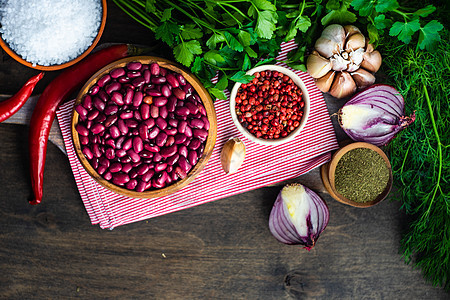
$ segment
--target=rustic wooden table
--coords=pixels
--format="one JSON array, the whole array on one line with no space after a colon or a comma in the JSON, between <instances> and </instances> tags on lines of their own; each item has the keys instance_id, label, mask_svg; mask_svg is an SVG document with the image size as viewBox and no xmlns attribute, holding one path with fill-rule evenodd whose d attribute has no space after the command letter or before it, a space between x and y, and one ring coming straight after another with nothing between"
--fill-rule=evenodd
<instances>
[{"instance_id":1,"label":"rustic wooden table","mask_svg":"<svg viewBox=\"0 0 450 300\"><path fill-rule=\"evenodd\" d=\"M426 282L419 271L404 263L399 252L399 243L408 220L400 210L399 202L389 199L370 209L357 209L338 203L325 193L317 169L297 180L316 190L328 203L331 215L329 224L314 249L309 252L298 247L283 245L273 238L268 229L268 217L280 186L266 187L182 211L117 228L111 231L92 226L82 203L66 155L53 144L49 144L45 173L44 202L37 206L30 206L27 201L32 193L28 174L27 125L0 124L0 299L62 299L75 298L100 299L307 299L449 299L448 294ZM148 45L152 43L152 34L120 11L114 4L110 3L107 25L101 43L127 42ZM22 66L3 53L0 56L0 94L13 94L35 71ZM37 95L57 73L48 72L36 90ZM327 98L330 113L335 112L339 103ZM158 49L163 57L170 53L165 49ZM339 139L345 138L343 133L336 128ZM25 119L13 122L27 124Z\"/></svg>"}]
</instances>

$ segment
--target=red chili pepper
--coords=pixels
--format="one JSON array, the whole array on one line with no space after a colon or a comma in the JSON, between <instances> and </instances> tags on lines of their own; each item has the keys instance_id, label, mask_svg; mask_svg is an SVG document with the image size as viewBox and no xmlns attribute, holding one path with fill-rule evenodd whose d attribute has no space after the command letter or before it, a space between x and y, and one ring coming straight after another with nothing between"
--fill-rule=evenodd
<instances>
[{"instance_id":1,"label":"red chili pepper","mask_svg":"<svg viewBox=\"0 0 450 300\"><path fill-rule=\"evenodd\" d=\"M119 44L98 51L90 55L75 65L67 69L52 81L46 88L39 98L31 118L30 123L29 146L31 181L34 194L34 198L30 200L30 204L35 205L41 202L43 194L43 178L48 138L52 124L55 118L58 106L64 102L75 90L80 88L93 74L106 65L121 58L131 55L137 55L141 49L125 44Z\"/></svg>"},{"instance_id":2,"label":"red chili pepper","mask_svg":"<svg viewBox=\"0 0 450 300\"><path fill-rule=\"evenodd\" d=\"M15 95L8 99L0 102L0 122L2 122L10 117L16 113L26 102L29 98L33 91L37 83L41 80L45 73L42 72L37 75L29 79L25 84Z\"/></svg>"}]
</instances>

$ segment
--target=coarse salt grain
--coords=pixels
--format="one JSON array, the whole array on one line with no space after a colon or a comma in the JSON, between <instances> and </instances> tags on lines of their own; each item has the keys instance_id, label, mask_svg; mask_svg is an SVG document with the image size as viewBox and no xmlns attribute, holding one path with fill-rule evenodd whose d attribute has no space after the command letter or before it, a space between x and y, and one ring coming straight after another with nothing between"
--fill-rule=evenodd
<instances>
[{"instance_id":1,"label":"coarse salt grain","mask_svg":"<svg viewBox=\"0 0 450 300\"><path fill-rule=\"evenodd\" d=\"M0 33L3 39L15 53L34 65L50 66L62 64L74 59L87 50L94 40L98 32L102 16L101 0L0 0Z\"/></svg>"}]
</instances>

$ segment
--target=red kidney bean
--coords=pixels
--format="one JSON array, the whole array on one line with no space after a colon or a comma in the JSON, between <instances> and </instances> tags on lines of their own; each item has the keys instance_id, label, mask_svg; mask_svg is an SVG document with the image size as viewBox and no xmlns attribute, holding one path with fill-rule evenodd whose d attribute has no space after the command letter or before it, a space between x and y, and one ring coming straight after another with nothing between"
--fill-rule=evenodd
<instances>
[{"instance_id":1,"label":"red kidney bean","mask_svg":"<svg viewBox=\"0 0 450 300\"><path fill-rule=\"evenodd\" d=\"M89 95L85 95L82 100L81 103L82 106L88 110L92 109L93 104L92 97Z\"/></svg>"},{"instance_id":2,"label":"red kidney bean","mask_svg":"<svg viewBox=\"0 0 450 300\"><path fill-rule=\"evenodd\" d=\"M162 117L158 117L155 122L158 127L163 130L167 127L167 123Z\"/></svg>"},{"instance_id":3,"label":"red kidney bean","mask_svg":"<svg viewBox=\"0 0 450 300\"><path fill-rule=\"evenodd\" d=\"M133 71L129 71L126 76L131 79L137 78L142 76L142 73L141 72Z\"/></svg>"},{"instance_id":4,"label":"red kidney bean","mask_svg":"<svg viewBox=\"0 0 450 300\"><path fill-rule=\"evenodd\" d=\"M182 144L186 141L187 137L183 134L177 133L174 137L174 143L177 144Z\"/></svg>"},{"instance_id":5,"label":"red kidney bean","mask_svg":"<svg viewBox=\"0 0 450 300\"><path fill-rule=\"evenodd\" d=\"M132 105L137 107L142 103L143 97L143 93L139 91L138 91L136 92L135 92L132 103L134 104Z\"/></svg>"},{"instance_id":6,"label":"red kidney bean","mask_svg":"<svg viewBox=\"0 0 450 300\"><path fill-rule=\"evenodd\" d=\"M127 67L127 69L134 71L140 70L142 67L142 63L140 62L129 62L126 67Z\"/></svg>"},{"instance_id":7,"label":"red kidney bean","mask_svg":"<svg viewBox=\"0 0 450 300\"><path fill-rule=\"evenodd\" d=\"M75 109L80 116L81 119L84 120L85 120L88 114L88 110L80 104L79 104L75 106Z\"/></svg>"},{"instance_id":8,"label":"red kidney bean","mask_svg":"<svg viewBox=\"0 0 450 300\"><path fill-rule=\"evenodd\" d=\"M104 92L106 91L102 89L100 90L99 91L97 95L99 99L100 98L103 102L107 102L109 100L109 96L108 93Z\"/></svg>"},{"instance_id":9,"label":"red kidney bean","mask_svg":"<svg viewBox=\"0 0 450 300\"><path fill-rule=\"evenodd\" d=\"M168 69L164 68L165 67L160 67L160 75L162 76L166 76L168 72Z\"/></svg>"},{"instance_id":10,"label":"red kidney bean","mask_svg":"<svg viewBox=\"0 0 450 300\"><path fill-rule=\"evenodd\" d=\"M178 124L177 128L178 132L184 134L187 126L189 124L186 121L182 120L183 121L179 121Z\"/></svg>"},{"instance_id":11,"label":"red kidney bean","mask_svg":"<svg viewBox=\"0 0 450 300\"><path fill-rule=\"evenodd\" d=\"M117 121L117 125L119 129L122 134L122 135L126 135L128 132L128 127L126 125L124 120L122 119L118 119Z\"/></svg>"},{"instance_id":12,"label":"red kidney bean","mask_svg":"<svg viewBox=\"0 0 450 300\"><path fill-rule=\"evenodd\" d=\"M103 175L108 169L107 167L103 165L99 165L96 171L97 171L98 174Z\"/></svg>"},{"instance_id":13,"label":"red kidney bean","mask_svg":"<svg viewBox=\"0 0 450 300\"><path fill-rule=\"evenodd\" d=\"M186 126L184 133L185 134L187 138L191 138L193 136L193 132L191 128L188 126Z\"/></svg>"},{"instance_id":14,"label":"red kidney bean","mask_svg":"<svg viewBox=\"0 0 450 300\"><path fill-rule=\"evenodd\" d=\"M170 97L172 94L170 85L166 84L161 87L161 94L165 97Z\"/></svg>"},{"instance_id":15,"label":"red kidney bean","mask_svg":"<svg viewBox=\"0 0 450 300\"><path fill-rule=\"evenodd\" d=\"M100 111L103 111L104 110L106 105L104 101L98 97L94 97L93 102L93 106Z\"/></svg>"},{"instance_id":16,"label":"red kidney bean","mask_svg":"<svg viewBox=\"0 0 450 300\"><path fill-rule=\"evenodd\" d=\"M109 138L105 140L105 145L112 147L114 149L116 148L115 141L113 138Z\"/></svg>"},{"instance_id":17,"label":"red kidney bean","mask_svg":"<svg viewBox=\"0 0 450 300\"><path fill-rule=\"evenodd\" d=\"M123 166L122 165L122 164L118 162L114 162L110 165L109 170L109 172L114 173L120 172L121 171Z\"/></svg>"},{"instance_id":18,"label":"red kidney bean","mask_svg":"<svg viewBox=\"0 0 450 300\"><path fill-rule=\"evenodd\" d=\"M189 144L188 148L192 150L196 150L200 147L201 143L201 141L199 139L195 138L191 140Z\"/></svg>"},{"instance_id":19,"label":"red kidney bean","mask_svg":"<svg viewBox=\"0 0 450 300\"><path fill-rule=\"evenodd\" d=\"M155 171L151 169L150 169L142 175L141 180L145 181L143 182L148 182L152 178L155 173Z\"/></svg>"},{"instance_id":20,"label":"red kidney bean","mask_svg":"<svg viewBox=\"0 0 450 300\"><path fill-rule=\"evenodd\" d=\"M136 187L138 183L139 182L135 179L131 179L130 181L126 183L125 187L129 190L134 190Z\"/></svg>"},{"instance_id":21,"label":"red kidney bean","mask_svg":"<svg viewBox=\"0 0 450 300\"><path fill-rule=\"evenodd\" d=\"M108 74L107 74L103 76L97 81L97 85L100 87L103 87L104 86L111 81L111 76Z\"/></svg>"},{"instance_id":22,"label":"red kidney bean","mask_svg":"<svg viewBox=\"0 0 450 300\"><path fill-rule=\"evenodd\" d=\"M178 130L177 132L177 128L171 127L166 127L164 130L164 131L167 135L171 135L172 136L176 134L177 134Z\"/></svg>"},{"instance_id":23,"label":"red kidney bean","mask_svg":"<svg viewBox=\"0 0 450 300\"><path fill-rule=\"evenodd\" d=\"M177 128L178 124L178 120L176 119L170 119L169 118L168 123L169 126Z\"/></svg>"},{"instance_id":24,"label":"red kidney bean","mask_svg":"<svg viewBox=\"0 0 450 300\"><path fill-rule=\"evenodd\" d=\"M159 152L156 152L156 154L155 152L152 160L154 160L152 161L156 163L161 161L163 158Z\"/></svg>"},{"instance_id":25,"label":"red kidney bean","mask_svg":"<svg viewBox=\"0 0 450 300\"><path fill-rule=\"evenodd\" d=\"M115 68L117 69L113 69L110 73L111 77L113 78L117 78L122 76L126 74L126 72L124 68Z\"/></svg>"},{"instance_id":26,"label":"red kidney bean","mask_svg":"<svg viewBox=\"0 0 450 300\"><path fill-rule=\"evenodd\" d=\"M122 149L126 151L127 151L132 148L132 138L128 138L123 142L122 147Z\"/></svg>"},{"instance_id":27,"label":"red kidney bean","mask_svg":"<svg viewBox=\"0 0 450 300\"><path fill-rule=\"evenodd\" d=\"M92 86L88 92L91 95L95 95L99 92L100 88L98 85L93 85L95 86Z\"/></svg>"},{"instance_id":28,"label":"red kidney bean","mask_svg":"<svg viewBox=\"0 0 450 300\"><path fill-rule=\"evenodd\" d=\"M190 127L196 129L203 129L205 124L204 123L201 119L191 119L189 123ZM195 136L195 133L194 134Z\"/></svg>"},{"instance_id":29,"label":"red kidney bean","mask_svg":"<svg viewBox=\"0 0 450 300\"><path fill-rule=\"evenodd\" d=\"M81 136L79 136L80 144L83 145L87 145L89 142L89 138L86 136L79 135Z\"/></svg>"},{"instance_id":30,"label":"red kidney bean","mask_svg":"<svg viewBox=\"0 0 450 300\"><path fill-rule=\"evenodd\" d=\"M168 102L166 106L169 113L170 112L174 112L177 106L177 102L178 102L177 98L175 96L171 96L168 98Z\"/></svg>"},{"instance_id":31,"label":"red kidney bean","mask_svg":"<svg viewBox=\"0 0 450 300\"><path fill-rule=\"evenodd\" d=\"M158 135L155 138L155 142L157 146L161 147L165 145L166 141L168 136L167 135L164 131L160 131Z\"/></svg>"},{"instance_id":32,"label":"red kidney bean","mask_svg":"<svg viewBox=\"0 0 450 300\"><path fill-rule=\"evenodd\" d=\"M105 90L107 94L111 94L112 92L120 90L121 86L122 85L118 82L113 82L105 86Z\"/></svg>"},{"instance_id":33,"label":"red kidney bean","mask_svg":"<svg viewBox=\"0 0 450 300\"><path fill-rule=\"evenodd\" d=\"M150 113L151 117L156 119L157 117L158 119L159 113L159 108L157 106L153 105L151 105L150 108Z\"/></svg>"},{"instance_id":34,"label":"red kidney bean","mask_svg":"<svg viewBox=\"0 0 450 300\"><path fill-rule=\"evenodd\" d=\"M175 174L179 177L177 178L184 179L186 176L187 178L187 172L183 170L180 166L176 166L174 170Z\"/></svg>"},{"instance_id":35,"label":"red kidney bean","mask_svg":"<svg viewBox=\"0 0 450 300\"><path fill-rule=\"evenodd\" d=\"M144 175L149 169L149 168L148 164L142 164L140 165L136 168L136 170L137 174L140 175Z\"/></svg>"},{"instance_id":36,"label":"red kidney bean","mask_svg":"<svg viewBox=\"0 0 450 300\"><path fill-rule=\"evenodd\" d=\"M99 162L97 158L93 158L90 162L92 166L95 170L98 168L99 164Z\"/></svg>"},{"instance_id":37,"label":"red kidney bean","mask_svg":"<svg viewBox=\"0 0 450 300\"><path fill-rule=\"evenodd\" d=\"M161 106L163 107L159 107L159 114L161 118L166 119L168 117L168 113L167 108L166 106Z\"/></svg>"},{"instance_id":38,"label":"red kidney bean","mask_svg":"<svg viewBox=\"0 0 450 300\"><path fill-rule=\"evenodd\" d=\"M99 144L97 143L96 143L91 146L92 153L93 151L94 156L98 158L102 156L102 150Z\"/></svg>"},{"instance_id":39,"label":"red kidney bean","mask_svg":"<svg viewBox=\"0 0 450 300\"><path fill-rule=\"evenodd\" d=\"M122 164L122 172L127 173L133 168L131 163L126 163Z\"/></svg>"},{"instance_id":40,"label":"red kidney bean","mask_svg":"<svg viewBox=\"0 0 450 300\"><path fill-rule=\"evenodd\" d=\"M190 114L194 115L198 113L199 111L198 106L191 102L186 102L184 106L189 109Z\"/></svg>"},{"instance_id":41,"label":"red kidney bean","mask_svg":"<svg viewBox=\"0 0 450 300\"><path fill-rule=\"evenodd\" d=\"M137 171L136 173L136 169L135 171L134 169L130 171L129 174L130 178L132 179L136 179L138 176Z\"/></svg>"},{"instance_id":42,"label":"red kidney bean","mask_svg":"<svg viewBox=\"0 0 450 300\"><path fill-rule=\"evenodd\" d=\"M86 116L88 120L93 120L98 116L100 112L96 109L91 110Z\"/></svg>"},{"instance_id":43,"label":"red kidney bean","mask_svg":"<svg viewBox=\"0 0 450 300\"><path fill-rule=\"evenodd\" d=\"M115 139L120 137L120 131L118 127L114 125L109 127L109 131L111 135L111 137Z\"/></svg>"},{"instance_id":44,"label":"red kidney bean","mask_svg":"<svg viewBox=\"0 0 450 300\"><path fill-rule=\"evenodd\" d=\"M116 104L121 106L121 105L125 104L123 99L123 95L119 92L116 91L112 92L110 99L115 103L116 103Z\"/></svg>"},{"instance_id":45,"label":"red kidney bean","mask_svg":"<svg viewBox=\"0 0 450 300\"><path fill-rule=\"evenodd\" d=\"M151 74L150 70L147 69L143 71L143 77L145 81L145 84L147 84L151 82Z\"/></svg>"},{"instance_id":46,"label":"red kidney bean","mask_svg":"<svg viewBox=\"0 0 450 300\"><path fill-rule=\"evenodd\" d=\"M184 116L184 117L188 116L190 112L189 109L183 106L181 107L177 107L175 110L175 114L178 116Z\"/></svg>"},{"instance_id":47,"label":"red kidney bean","mask_svg":"<svg viewBox=\"0 0 450 300\"><path fill-rule=\"evenodd\" d=\"M131 110L127 109L127 110L121 112L119 116L120 116L120 118L124 120L133 118L133 112Z\"/></svg>"},{"instance_id":48,"label":"red kidney bean","mask_svg":"<svg viewBox=\"0 0 450 300\"><path fill-rule=\"evenodd\" d=\"M166 78L168 83L174 88L178 88L180 85L178 81L174 75L173 73L168 73L170 74L167 74Z\"/></svg>"},{"instance_id":49,"label":"red kidney bean","mask_svg":"<svg viewBox=\"0 0 450 300\"><path fill-rule=\"evenodd\" d=\"M147 140L148 138L148 126L144 123L140 125L138 129L139 131L139 135L142 140Z\"/></svg>"},{"instance_id":50,"label":"red kidney bean","mask_svg":"<svg viewBox=\"0 0 450 300\"><path fill-rule=\"evenodd\" d=\"M151 77L151 82L154 84L162 84L166 82L166 77L162 76L155 76Z\"/></svg>"},{"instance_id":51,"label":"red kidney bean","mask_svg":"<svg viewBox=\"0 0 450 300\"><path fill-rule=\"evenodd\" d=\"M160 130L157 126L155 126L149 131L148 135L149 139L153 139L159 134Z\"/></svg>"},{"instance_id":52,"label":"red kidney bean","mask_svg":"<svg viewBox=\"0 0 450 300\"><path fill-rule=\"evenodd\" d=\"M75 128L79 135L84 136L88 136L89 134L89 128L88 130L85 126L80 123L79 123L75 125Z\"/></svg>"},{"instance_id":53,"label":"red kidney bean","mask_svg":"<svg viewBox=\"0 0 450 300\"><path fill-rule=\"evenodd\" d=\"M112 173L108 171L107 172L103 174L103 178L108 181L110 181L112 178Z\"/></svg>"},{"instance_id":54,"label":"red kidney bean","mask_svg":"<svg viewBox=\"0 0 450 300\"><path fill-rule=\"evenodd\" d=\"M202 116L201 119L203 121L204 125L203 129L204 129L208 131L210 127L210 123L207 117L206 116Z\"/></svg>"},{"instance_id":55,"label":"red kidney bean","mask_svg":"<svg viewBox=\"0 0 450 300\"><path fill-rule=\"evenodd\" d=\"M182 156L186 158L188 154L188 150L186 146L184 145L180 145L178 148L178 153Z\"/></svg>"},{"instance_id":56,"label":"red kidney bean","mask_svg":"<svg viewBox=\"0 0 450 300\"><path fill-rule=\"evenodd\" d=\"M165 185L167 186L171 184L172 184L173 181L170 175L170 173L172 170L173 169L172 166L168 166L167 170L166 168L166 173L168 174L166 178Z\"/></svg>"},{"instance_id":57,"label":"red kidney bean","mask_svg":"<svg viewBox=\"0 0 450 300\"><path fill-rule=\"evenodd\" d=\"M129 175L125 173L120 172L118 173L113 174L112 182L117 185L122 186L126 184L130 179Z\"/></svg>"},{"instance_id":58,"label":"red kidney bean","mask_svg":"<svg viewBox=\"0 0 450 300\"><path fill-rule=\"evenodd\" d=\"M129 129L136 128L139 124L139 122L133 119L127 119L126 121L125 119L125 124ZM136 131L135 135L139 134L138 133L138 131Z\"/></svg>"},{"instance_id":59,"label":"red kidney bean","mask_svg":"<svg viewBox=\"0 0 450 300\"><path fill-rule=\"evenodd\" d=\"M118 111L118 106L114 104L110 104L106 106L104 110L104 114L108 115L112 115L117 113Z\"/></svg>"},{"instance_id":60,"label":"red kidney bean","mask_svg":"<svg viewBox=\"0 0 450 300\"><path fill-rule=\"evenodd\" d=\"M130 156L126 154L126 155L120 158L119 161L119 162L124 163L130 163L132 161L130 157L128 157Z\"/></svg>"},{"instance_id":61,"label":"red kidney bean","mask_svg":"<svg viewBox=\"0 0 450 300\"><path fill-rule=\"evenodd\" d=\"M122 145L126 138L126 136L123 136L119 137L116 141L116 149L121 149L122 147Z\"/></svg>"},{"instance_id":62,"label":"red kidney bean","mask_svg":"<svg viewBox=\"0 0 450 300\"><path fill-rule=\"evenodd\" d=\"M161 149L160 153L163 158L167 158L176 154L178 149L177 150L177 145L171 145L173 146L166 147Z\"/></svg>"},{"instance_id":63,"label":"red kidney bean","mask_svg":"<svg viewBox=\"0 0 450 300\"><path fill-rule=\"evenodd\" d=\"M93 134L99 134L105 130L105 126L99 123L97 123L93 125L91 129L90 129Z\"/></svg>"},{"instance_id":64,"label":"red kidney bean","mask_svg":"<svg viewBox=\"0 0 450 300\"><path fill-rule=\"evenodd\" d=\"M99 113L97 117L92 121L95 121L97 123L102 123L106 120L106 116L103 113Z\"/></svg>"},{"instance_id":65,"label":"red kidney bean","mask_svg":"<svg viewBox=\"0 0 450 300\"><path fill-rule=\"evenodd\" d=\"M179 167L180 167L187 173L189 172L192 167L185 157L184 156L180 156L180 157L177 163Z\"/></svg>"},{"instance_id":66,"label":"red kidney bean","mask_svg":"<svg viewBox=\"0 0 450 300\"><path fill-rule=\"evenodd\" d=\"M93 159L94 156L92 152L89 147L85 146L86 147L82 147L82 152L86 157L86 158L90 160Z\"/></svg>"},{"instance_id":67,"label":"red kidney bean","mask_svg":"<svg viewBox=\"0 0 450 300\"><path fill-rule=\"evenodd\" d=\"M130 82L130 78L126 76L122 76L118 78L117 77L117 82L121 83L122 84L129 84Z\"/></svg>"},{"instance_id":68,"label":"red kidney bean","mask_svg":"<svg viewBox=\"0 0 450 300\"><path fill-rule=\"evenodd\" d=\"M198 155L196 151L189 151L187 159L189 163L193 166L197 163L198 159Z\"/></svg>"},{"instance_id":69,"label":"red kidney bean","mask_svg":"<svg viewBox=\"0 0 450 300\"><path fill-rule=\"evenodd\" d=\"M143 150L138 154L143 158L152 158L153 156L153 152L151 152L147 150Z\"/></svg>"},{"instance_id":70,"label":"red kidney bean","mask_svg":"<svg viewBox=\"0 0 450 300\"><path fill-rule=\"evenodd\" d=\"M177 79L181 86L182 84L183 86L186 85L186 81L185 77L181 74L177 73L176 76Z\"/></svg>"},{"instance_id":71,"label":"red kidney bean","mask_svg":"<svg viewBox=\"0 0 450 300\"><path fill-rule=\"evenodd\" d=\"M157 63L153 63L151 64L150 65L150 71L152 75L157 76L160 74L160 69L161 69Z\"/></svg>"},{"instance_id":72,"label":"red kidney bean","mask_svg":"<svg viewBox=\"0 0 450 300\"><path fill-rule=\"evenodd\" d=\"M155 183L156 181L157 186L161 186L160 185L164 186L165 183L168 177L168 176L167 172L163 171L162 171L160 175L156 180ZM155 185L154 187L156 187ZM156 167L155 168L156 170Z\"/></svg>"},{"instance_id":73,"label":"red kidney bean","mask_svg":"<svg viewBox=\"0 0 450 300\"><path fill-rule=\"evenodd\" d=\"M144 144L144 149L145 149L153 153L158 153L160 150L159 146L152 144L146 144L148 143Z\"/></svg>"},{"instance_id":74,"label":"red kidney bean","mask_svg":"<svg viewBox=\"0 0 450 300\"><path fill-rule=\"evenodd\" d=\"M178 153L175 153L175 154L171 156L166 159L166 163L171 166L175 164L178 160L180 156Z\"/></svg>"},{"instance_id":75,"label":"red kidney bean","mask_svg":"<svg viewBox=\"0 0 450 300\"><path fill-rule=\"evenodd\" d=\"M186 92L182 89L178 88L174 88L173 90L172 88L172 93L177 99L184 100L187 92Z\"/></svg>"},{"instance_id":76,"label":"red kidney bean","mask_svg":"<svg viewBox=\"0 0 450 300\"><path fill-rule=\"evenodd\" d=\"M134 119L139 122L141 122L143 120L139 111L140 110L134 110L133 115L134 113Z\"/></svg>"},{"instance_id":77,"label":"red kidney bean","mask_svg":"<svg viewBox=\"0 0 450 300\"><path fill-rule=\"evenodd\" d=\"M116 156L119 158L121 158L125 156L126 154L127 156L126 151L127 150L121 149L117 149L116 152Z\"/></svg>"},{"instance_id":78,"label":"red kidney bean","mask_svg":"<svg viewBox=\"0 0 450 300\"><path fill-rule=\"evenodd\" d=\"M135 188L136 191L139 192L144 192L146 189L146 182L141 180L137 183L137 184Z\"/></svg>"},{"instance_id":79,"label":"red kidney bean","mask_svg":"<svg viewBox=\"0 0 450 300\"><path fill-rule=\"evenodd\" d=\"M169 100L165 97L161 96L162 97L157 97L153 98L153 104L156 106L161 107L166 105L168 101Z\"/></svg>"},{"instance_id":80,"label":"red kidney bean","mask_svg":"<svg viewBox=\"0 0 450 300\"><path fill-rule=\"evenodd\" d=\"M103 156L98 159L99 164L104 165L108 168L109 168L110 164L110 160Z\"/></svg>"},{"instance_id":81,"label":"red kidney bean","mask_svg":"<svg viewBox=\"0 0 450 300\"><path fill-rule=\"evenodd\" d=\"M201 115L206 116L207 114L205 107L204 108L203 104L198 104L198 106L197 106L201 114Z\"/></svg>"},{"instance_id":82,"label":"red kidney bean","mask_svg":"<svg viewBox=\"0 0 450 300\"><path fill-rule=\"evenodd\" d=\"M145 84L145 79L141 76L136 78L132 81L132 85L136 87L137 88L138 88Z\"/></svg>"},{"instance_id":83,"label":"red kidney bean","mask_svg":"<svg viewBox=\"0 0 450 300\"><path fill-rule=\"evenodd\" d=\"M202 142L206 140L208 135L208 131L201 129L196 128L194 129L193 130L193 136L197 138Z\"/></svg>"},{"instance_id":84,"label":"red kidney bean","mask_svg":"<svg viewBox=\"0 0 450 300\"><path fill-rule=\"evenodd\" d=\"M140 107L140 113L143 120L146 120L150 118L150 105L146 104L147 103L142 103Z\"/></svg>"},{"instance_id":85,"label":"red kidney bean","mask_svg":"<svg viewBox=\"0 0 450 300\"><path fill-rule=\"evenodd\" d=\"M128 151L127 149L127 153L129 157L130 157L133 162L137 162L141 160L141 158L133 149L129 149Z\"/></svg>"},{"instance_id":86,"label":"red kidney bean","mask_svg":"<svg viewBox=\"0 0 450 300\"><path fill-rule=\"evenodd\" d=\"M139 136L135 136L133 139L133 149L136 153L140 153L143 149L143 143L142 139Z\"/></svg>"},{"instance_id":87,"label":"red kidney bean","mask_svg":"<svg viewBox=\"0 0 450 300\"><path fill-rule=\"evenodd\" d=\"M135 93L133 89L131 88L127 88L126 91L125 95L123 99L123 101L126 105L130 105L133 101L134 97L134 93Z\"/></svg>"},{"instance_id":88,"label":"red kidney bean","mask_svg":"<svg viewBox=\"0 0 450 300\"><path fill-rule=\"evenodd\" d=\"M146 94L153 97L157 97L162 96L162 92L158 90L153 88L154 89L148 89L144 92L148 93Z\"/></svg>"}]
</instances>

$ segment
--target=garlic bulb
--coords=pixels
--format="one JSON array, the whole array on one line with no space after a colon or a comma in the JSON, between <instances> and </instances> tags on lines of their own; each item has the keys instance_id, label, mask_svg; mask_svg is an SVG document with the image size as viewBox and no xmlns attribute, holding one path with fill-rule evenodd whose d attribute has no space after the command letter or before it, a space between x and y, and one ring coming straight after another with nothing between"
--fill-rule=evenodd
<instances>
[{"instance_id":1,"label":"garlic bulb","mask_svg":"<svg viewBox=\"0 0 450 300\"><path fill-rule=\"evenodd\" d=\"M369 44L366 38L356 26L352 25L341 26L337 24L333 24L326 27L315 44L315 50L308 56L307 63L307 68L310 75L314 78L319 89L323 92L328 93L337 98L344 98L350 96L358 90L369 86L375 82L375 78L374 73L380 68L382 60L381 55L378 51L373 49L373 45Z\"/></svg>"},{"instance_id":2,"label":"garlic bulb","mask_svg":"<svg viewBox=\"0 0 450 300\"><path fill-rule=\"evenodd\" d=\"M246 152L244 143L238 138L232 138L226 142L223 147L221 153L221 164L223 169L227 174L231 174L237 172L240 167L243 163L245 158L245 152Z\"/></svg>"}]
</instances>

